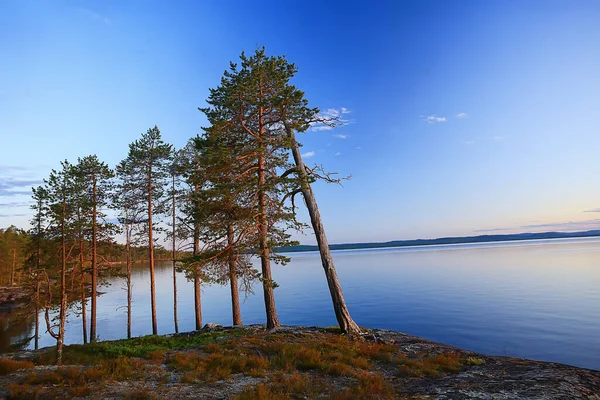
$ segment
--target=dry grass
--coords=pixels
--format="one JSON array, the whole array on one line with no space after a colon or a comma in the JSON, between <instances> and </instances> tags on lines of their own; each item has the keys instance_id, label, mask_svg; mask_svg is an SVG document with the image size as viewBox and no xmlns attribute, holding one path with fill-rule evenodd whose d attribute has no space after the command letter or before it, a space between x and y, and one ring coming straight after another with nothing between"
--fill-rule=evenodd
<instances>
[{"instance_id":1,"label":"dry grass","mask_svg":"<svg viewBox=\"0 0 600 400\"><path fill-rule=\"evenodd\" d=\"M86 397L114 381L146 380L156 383L160 387L171 379L173 372L177 372L181 383L210 385L215 382L229 379L235 374L263 378L263 383L245 389L237 398L242 399L273 399L314 398L324 395L340 400L361 398L390 399L400 395L392 380L399 382L397 378L430 377L447 372L455 372L467 365L480 365L483 360L470 357L461 359L459 353L445 353L434 355L409 355L400 353L397 345L374 343L333 333L312 331L305 332L267 334L262 332L237 334L226 337L215 335L189 339L140 338L131 340L132 348L127 348L127 341L119 341L103 345L93 344L93 350L80 345L71 351L71 362L79 358L85 366L79 365L32 371L7 387L10 398L41 398ZM34 363L0 359L0 373L5 374L22 369L35 367ZM155 393L142 388L121 394L127 399L155 399ZM94 349L103 349L100 355L92 354Z\"/></svg>"},{"instance_id":2,"label":"dry grass","mask_svg":"<svg viewBox=\"0 0 600 400\"><path fill-rule=\"evenodd\" d=\"M398 364L397 375L401 377L437 376L441 372L457 372L461 370L462 366L459 353L443 353L433 356L429 356L417 358L409 358L404 354L400 354L396 359L396 363Z\"/></svg>"},{"instance_id":3,"label":"dry grass","mask_svg":"<svg viewBox=\"0 0 600 400\"><path fill-rule=\"evenodd\" d=\"M5 375L9 374L18 370L31 368L36 367L34 363L27 361L21 361L9 359L0 359L0 375Z\"/></svg>"}]
</instances>

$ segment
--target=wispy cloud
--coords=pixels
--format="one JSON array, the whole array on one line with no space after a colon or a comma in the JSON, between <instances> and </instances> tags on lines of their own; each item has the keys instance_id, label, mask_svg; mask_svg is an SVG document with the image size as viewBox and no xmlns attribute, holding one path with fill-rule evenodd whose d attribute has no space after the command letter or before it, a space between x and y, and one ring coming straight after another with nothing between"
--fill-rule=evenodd
<instances>
[{"instance_id":1,"label":"wispy cloud","mask_svg":"<svg viewBox=\"0 0 600 400\"><path fill-rule=\"evenodd\" d=\"M333 127L326 125L317 125L319 126L314 126L310 129L313 131L325 131L332 130L333 128Z\"/></svg>"},{"instance_id":2,"label":"wispy cloud","mask_svg":"<svg viewBox=\"0 0 600 400\"><path fill-rule=\"evenodd\" d=\"M560 230L567 231L582 231L589 230L600 229L600 219L590 219L592 220L562 222L552 223L534 224L521 226L521 228L528 229Z\"/></svg>"},{"instance_id":3,"label":"wispy cloud","mask_svg":"<svg viewBox=\"0 0 600 400\"><path fill-rule=\"evenodd\" d=\"M14 208L27 207L32 203L28 202L10 202L8 203L0 203L0 208Z\"/></svg>"},{"instance_id":4,"label":"wispy cloud","mask_svg":"<svg viewBox=\"0 0 600 400\"><path fill-rule=\"evenodd\" d=\"M335 156L339 156L343 154L341 152L337 152L333 155Z\"/></svg>"},{"instance_id":5,"label":"wispy cloud","mask_svg":"<svg viewBox=\"0 0 600 400\"><path fill-rule=\"evenodd\" d=\"M496 135L498 136L494 136L493 139L496 141L501 141L505 139L506 137L507 136Z\"/></svg>"},{"instance_id":6,"label":"wispy cloud","mask_svg":"<svg viewBox=\"0 0 600 400\"><path fill-rule=\"evenodd\" d=\"M593 209L582 211L585 212L600 212L600 208L596 208L598 209Z\"/></svg>"},{"instance_id":7,"label":"wispy cloud","mask_svg":"<svg viewBox=\"0 0 600 400\"><path fill-rule=\"evenodd\" d=\"M362 146L357 146L356 149L358 150L362 149Z\"/></svg>"},{"instance_id":8,"label":"wispy cloud","mask_svg":"<svg viewBox=\"0 0 600 400\"><path fill-rule=\"evenodd\" d=\"M28 216L28 214L0 214L0 218L6 218L17 217L21 217Z\"/></svg>"},{"instance_id":9,"label":"wispy cloud","mask_svg":"<svg viewBox=\"0 0 600 400\"><path fill-rule=\"evenodd\" d=\"M327 131L335 128L336 127L342 127L354 123L354 119L348 119L343 116L350 113L350 110L342 106L340 109L333 108L329 108L325 110L320 112L318 116L319 117L325 120L331 120L336 126L329 126L328 124L321 122L316 122L312 124L311 129L313 131Z\"/></svg>"},{"instance_id":10,"label":"wispy cloud","mask_svg":"<svg viewBox=\"0 0 600 400\"><path fill-rule=\"evenodd\" d=\"M80 8L79 11L83 14L91 18L106 24L110 24L111 23L111 19L105 16L88 9L84 8Z\"/></svg>"},{"instance_id":11,"label":"wispy cloud","mask_svg":"<svg viewBox=\"0 0 600 400\"><path fill-rule=\"evenodd\" d=\"M464 143L465 144L470 146L475 144L475 141L473 140L465 140Z\"/></svg>"},{"instance_id":12,"label":"wispy cloud","mask_svg":"<svg viewBox=\"0 0 600 400\"><path fill-rule=\"evenodd\" d=\"M340 134L334 134L333 137L336 137L342 139L347 139L348 137L348 135Z\"/></svg>"},{"instance_id":13,"label":"wispy cloud","mask_svg":"<svg viewBox=\"0 0 600 400\"><path fill-rule=\"evenodd\" d=\"M463 112L460 113L455 116L458 118L467 118L468 116L468 114Z\"/></svg>"},{"instance_id":14,"label":"wispy cloud","mask_svg":"<svg viewBox=\"0 0 600 400\"><path fill-rule=\"evenodd\" d=\"M311 151L307 152L303 154L302 155L303 158L309 158L314 156L315 154L315 152L314 151Z\"/></svg>"},{"instance_id":15,"label":"wispy cloud","mask_svg":"<svg viewBox=\"0 0 600 400\"><path fill-rule=\"evenodd\" d=\"M499 231L503 231L516 230L513 228L490 228L488 229L483 229L473 230L474 233L486 233Z\"/></svg>"},{"instance_id":16,"label":"wispy cloud","mask_svg":"<svg viewBox=\"0 0 600 400\"><path fill-rule=\"evenodd\" d=\"M426 116L423 117L423 118L427 123L432 124L437 123L444 122L448 121L446 117L439 117L434 114Z\"/></svg>"},{"instance_id":17,"label":"wispy cloud","mask_svg":"<svg viewBox=\"0 0 600 400\"><path fill-rule=\"evenodd\" d=\"M0 177L0 197L27 195L31 194L31 190L24 191L23 188L28 188L42 184L43 182L42 180L32 179L22 179L4 178Z\"/></svg>"}]
</instances>

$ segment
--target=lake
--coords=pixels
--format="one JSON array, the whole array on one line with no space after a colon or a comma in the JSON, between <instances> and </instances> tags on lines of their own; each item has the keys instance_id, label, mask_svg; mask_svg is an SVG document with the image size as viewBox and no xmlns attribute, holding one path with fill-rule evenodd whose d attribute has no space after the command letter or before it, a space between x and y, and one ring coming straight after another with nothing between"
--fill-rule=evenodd
<instances>
[{"instance_id":1,"label":"lake","mask_svg":"<svg viewBox=\"0 0 600 400\"><path fill-rule=\"evenodd\" d=\"M558 362L600 370L600 238L583 238L378 249L333 251L334 259L350 312L358 324L366 327L391 329L490 355L504 355ZM275 292L278 314L283 325L336 326L325 278L317 252L291 253L292 261L287 266L273 266L273 277L279 285ZM98 298L98 336L102 340L126 337L126 295L124 279L114 278L100 290L106 292ZM134 271L132 333L137 336L151 333L148 267L137 266ZM162 262L157 267L157 303L159 334L174 332L171 264ZM231 310L228 286L205 286L202 293L203 321L231 325ZM178 274L179 331L194 330L193 286ZM244 324L265 323L264 308L261 288L255 284L256 295L250 295L241 305ZM81 321L71 313L67 324L66 343L81 343ZM41 347L56 343L45 333L40 340Z\"/></svg>"}]
</instances>

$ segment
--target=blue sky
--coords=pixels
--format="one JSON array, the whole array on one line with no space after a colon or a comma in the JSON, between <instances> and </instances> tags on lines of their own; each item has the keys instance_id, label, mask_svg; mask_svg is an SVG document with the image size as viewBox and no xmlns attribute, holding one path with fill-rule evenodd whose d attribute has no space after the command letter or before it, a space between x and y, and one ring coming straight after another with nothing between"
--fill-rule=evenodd
<instances>
[{"instance_id":1,"label":"blue sky","mask_svg":"<svg viewBox=\"0 0 600 400\"><path fill-rule=\"evenodd\" d=\"M342 186L318 184L315 189L331 242L376 241L458 235L600 228L600 190L598 150L600 146L600 1L391 1L387 2L105 1L4 1L0 4L0 225L27 227L29 190L63 160L94 154L112 166L127 155L127 145L156 123L167 141L179 148L207 122L197 108L205 105L208 89L216 86L229 61L235 61L243 49L249 52L265 44L268 54L285 55L300 68L294 83L305 91L311 104L340 114L349 124L334 130L317 130L301 135L307 160L353 178ZM304 243L314 242L310 236L297 236Z\"/></svg>"}]
</instances>

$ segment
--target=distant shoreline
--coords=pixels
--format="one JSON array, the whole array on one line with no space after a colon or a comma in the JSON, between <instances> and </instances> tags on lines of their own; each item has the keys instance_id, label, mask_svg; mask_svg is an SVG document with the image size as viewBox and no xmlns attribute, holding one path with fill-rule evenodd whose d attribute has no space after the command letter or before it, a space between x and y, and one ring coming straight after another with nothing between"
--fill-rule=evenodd
<instances>
[{"instance_id":1,"label":"distant shoreline","mask_svg":"<svg viewBox=\"0 0 600 400\"><path fill-rule=\"evenodd\" d=\"M374 249L381 248L430 246L435 245L466 244L489 243L495 242L514 241L573 238L600 237L600 229L580 232L555 232L533 233L526 233L502 235L485 235L461 237L452 237L429 239L404 240L384 242L350 243L344 244L333 244L329 246L330 250ZM304 252L311 251L318 251L318 245L300 245L277 249L282 253Z\"/></svg>"}]
</instances>

